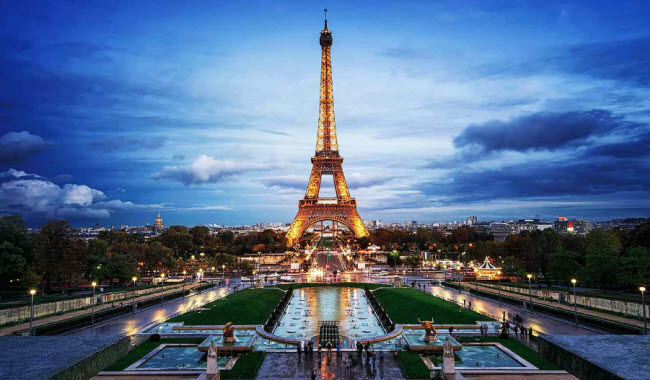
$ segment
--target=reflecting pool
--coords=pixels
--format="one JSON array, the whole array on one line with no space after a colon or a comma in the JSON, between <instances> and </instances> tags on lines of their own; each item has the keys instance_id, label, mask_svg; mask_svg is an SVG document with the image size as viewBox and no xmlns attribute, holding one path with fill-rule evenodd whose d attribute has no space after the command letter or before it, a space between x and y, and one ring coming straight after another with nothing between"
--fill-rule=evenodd
<instances>
[{"instance_id":1,"label":"reflecting pool","mask_svg":"<svg viewBox=\"0 0 650 380\"><path fill-rule=\"evenodd\" d=\"M274 331L278 336L302 339L306 340L318 335L319 321L339 321L339 333L343 337L344 347L357 340L381 335L385 333L369 304L362 289L357 288L322 286L296 289L292 298Z\"/></svg>"},{"instance_id":2,"label":"reflecting pool","mask_svg":"<svg viewBox=\"0 0 650 380\"><path fill-rule=\"evenodd\" d=\"M205 354L199 351L196 345L191 346L166 346L144 362L136 367L139 369L163 369L167 370L200 369L205 369L207 365ZM231 357L219 357L217 363L220 368L224 367L229 361Z\"/></svg>"}]
</instances>

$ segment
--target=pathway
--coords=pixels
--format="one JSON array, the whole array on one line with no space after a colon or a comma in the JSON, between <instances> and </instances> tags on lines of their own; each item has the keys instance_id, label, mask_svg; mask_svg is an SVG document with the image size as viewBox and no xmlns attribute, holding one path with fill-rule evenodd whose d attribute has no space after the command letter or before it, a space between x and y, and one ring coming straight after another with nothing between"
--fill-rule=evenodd
<instances>
[{"instance_id":1,"label":"pathway","mask_svg":"<svg viewBox=\"0 0 650 380\"><path fill-rule=\"evenodd\" d=\"M532 313L524 308L504 303L499 304L498 302L489 299L477 297L468 293L436 286L428 287L427 291L432 294L446 300L451 300L463 306L463 300L468 307L470 301L473 310L491 315L496 319L501 317L504 310L511 320L517 313L525 318L524 325L527 327L532 327L536 332L549 335L592 335L606 333L594 328L581 325L576 326L568 321L538 313Z\"/></svg>"},{"instance_id":2,"label":"pathway","mask_svg":"<svg viewBox=\"0 0 650 380\"><path fill-rule=\"evenodd\" d=\"M184 298L179 298L166 302L161 308L159 305L140 310L134 314L125 315L117 318L90 326L68 333L68 335L132 335L151 323L164 321L174 316L188 311L201 306L205 304L224 297L232 292L232 288L228 287L221 287L193 294Z\"/></svg>"},{"instance_id":3,"label":"pathway","mask_svg":"<svg viewBox=\"0 0 650 380\"><path fill-rule=\"evenodd\" d=\"M33 326L35 327L44 325L59 321L63 321L77 316L90 315L92 312L92 308L89 308L70 311L60 315L53 315L33 320ZM29 319L27 322L6 327L0 329L0 335L11 335L17 332L29 329ZM149 299L161 298L161 292L136 297L136 302L138 302ZM95 305L95 312L112 308L112 302L99 305ZM180 291L182 287L172 287L164 290L164 295ZM114 303L118 304L122 303L128 306L133 300L133 298L128 298ZM187 284L185 288L188 290L198 286L198 284Z\"/></svg>"},{"instance_id":4,"label":"pathway","mask_svg":"<svg viewBox=\"0 0 650 380\"><path fill-rule=\"evenodd\" d=\"M644 325L642 321L636 319L628 318L609 313L585 308L578 305L577 309L579 313L590 315L599 318L609 320L634 326L642 328ZM533 297L533 311L535 304L540 304L573 312L574 310L574 305L560 304L556 302L552 302ZM507 292L502 290L501 294L513 298L528 302L530 297L528 295L511 292ZM479 284L478 287L479 290L495 294L498 294L498 290L490 287L483 286ZM476 289L476 285L473 283L463 283L463 286L470 287Z\"/></svg>"}]
</instances>

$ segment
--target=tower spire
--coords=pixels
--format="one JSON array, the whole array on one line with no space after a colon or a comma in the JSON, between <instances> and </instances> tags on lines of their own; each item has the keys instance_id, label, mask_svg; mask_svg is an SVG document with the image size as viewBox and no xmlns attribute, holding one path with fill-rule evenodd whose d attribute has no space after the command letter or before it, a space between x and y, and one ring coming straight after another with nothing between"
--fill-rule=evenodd
<instances>
[{"instance_id":1,"label":"tower spire","mask_svg":"<svg viewBox=\"0 0 650 380\"><path fill-rule=\"evenodd\" d=\"M327 30L327 9L324 9L324 27L325 25L324 29Z\"/></svg>"}]
</instances>

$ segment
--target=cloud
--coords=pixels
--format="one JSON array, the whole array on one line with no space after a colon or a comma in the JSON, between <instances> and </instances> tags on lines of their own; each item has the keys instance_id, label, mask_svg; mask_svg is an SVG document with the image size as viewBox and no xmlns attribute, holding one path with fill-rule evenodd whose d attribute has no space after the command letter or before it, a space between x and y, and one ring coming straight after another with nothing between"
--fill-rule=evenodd
<instances>
[{"instance_id":1,"label":"cloud","mask_svg":"<svg viewBox=\"0 0 650 380\"><path fill-rule=\"evenodd\" d=\"M271 164L229 160L221 160L214 157L202 154L189 165L175 166L167 166L152 176L153 179L167 179L180 182L186 185L202 184L209 183L219 183L231 176L251 171L262 170L271 168Z\"/></svg>"},{"instance_id":2,"label":"cloud","mask_svg":"<svg viewBox=\"0 0 650 380\"><path fill-rule=\"evenodd\" d=\"M172 156L172 160L177 161L183 161L185 160L185 156L180 154L176 154Z\"/></svg>"},{"instance_id":3,"label":"cloud","mask_svg":"<svg viewBox=\"0 0 650 380\"><path fill-rule=\"evenodd\" d=\"M162 136L153 137L148 139L138 139L128 138L124 136L118 136L118 137L94 141L90 143L91 146L100 150L107 152L118 150L132 151L137 150L151 150L161 148L166 142L166 138Z\"/></svg>"},{"instance_id":4,"label":"cloud","mask_svg":"<svg viewBox=\"0 0 650 380\"><path fill-rule=\"evenodd\" d=\"M120 200L105 201L106 196L103 192L85 185L67 184L60 186L42 176L12 169L0 173L0 215L19 214L23 216L28 223L42 223L50 219L92 220L110 218L111 211L159 208L160 205L137 205L131 202L124 202Z\"/></svg>"},{"instance_id":5,"label":"cloud","mask_svg":"<svg viewBox=\"0 0 650 380\"><path fill-rule=\"evenodd\" d=\"M20 132L10 132L0 137L0 163L12 164L22 162L34 155L48 148L51 144L39 136L30 134L27 130Z\"/></svg>"},{"instance_id":6,"label":"cloud","mask_svg":"<svg viewBox=\"0 0 650 380\"><path fill-rule=\"evenodd\" d=\"M583 142L589 137L610 132L631 125L624 118L614 115L608 111L595 109L587 111L576 111L556 113L552 112L542 112L505 121L490 121L485 123L469 125L463 132L454 139L454 145L461 148L472 145L478 147L487 152L505 150L525 151L531 149L554 149Z\"/></svg>"},{"instance_id":7,"label":"cloud","mask_svg":"<svg viewBox=\"0 0 650 380\"><path fill-rule=\"evenodd\" d=\"M261 180L266 186L302 190L306 189L308 177L295 175L286 175L282 176L268 177ZM350 189L354 189L365 188L383 184L393 179L393 176L370 176L359 173L353 173L346 176L346 181Z\"/></svg>"}]
</instances>

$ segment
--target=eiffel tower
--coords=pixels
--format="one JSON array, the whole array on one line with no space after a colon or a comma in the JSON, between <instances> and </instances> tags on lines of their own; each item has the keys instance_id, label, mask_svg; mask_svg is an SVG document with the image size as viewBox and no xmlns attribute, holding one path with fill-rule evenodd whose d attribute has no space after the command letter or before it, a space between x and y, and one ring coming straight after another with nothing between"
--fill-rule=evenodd
<instances>
[{"instance_id":1,"label":"eiffel tower","mask_svg":"<svg viewBox=\"0 0 650 380\"><path fill-rule=\"evenodd\" d=\"M287 245L291 246L296 245L303 234L308 228L318 222L332 221L335 230L338 223L343 224L358 237L368 236L368 233L356 209L356 199L351 197L345 178L342 167L343 158L339 155L335 123L330 52L331 54L332 36L331 31L327 29L326 9L325 12L325 25L320 35L320 43L322 51L321 64L320 99L317 139L315 155L311 160L312 164L312 169L304 199L299 201L299 210L286 235ZM322 175L332 175L337 198L327 198L319 197Z\"/></svg>"}]
</instances>

